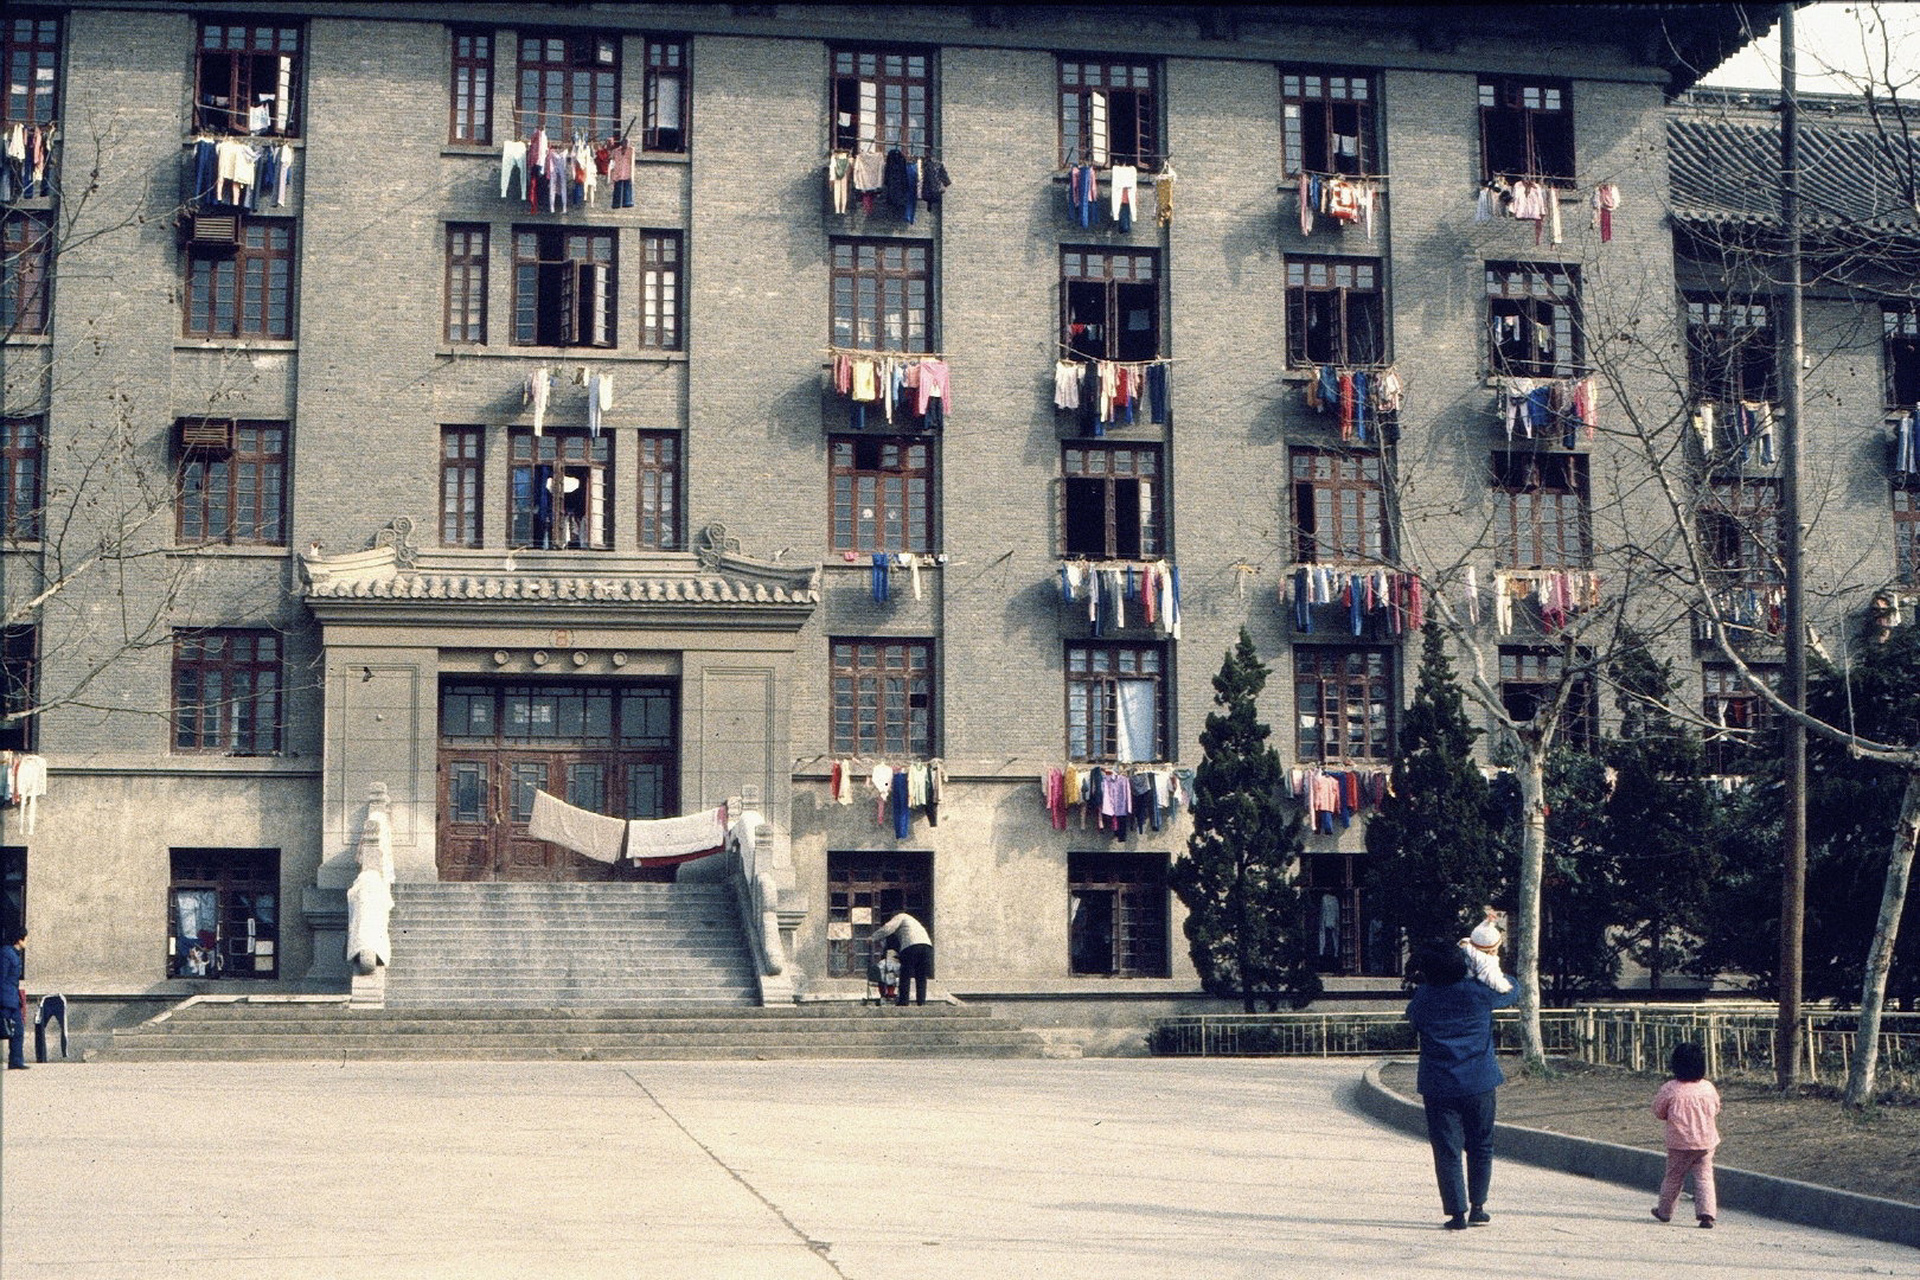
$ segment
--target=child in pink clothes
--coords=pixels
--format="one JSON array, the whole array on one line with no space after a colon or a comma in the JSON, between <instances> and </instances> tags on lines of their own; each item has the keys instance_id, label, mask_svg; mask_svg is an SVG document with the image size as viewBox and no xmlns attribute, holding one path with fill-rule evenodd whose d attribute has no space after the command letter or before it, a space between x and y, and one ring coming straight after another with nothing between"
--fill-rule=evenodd
<instances>
[{"instance_id":1,"label":"child in pink clothes","mask_svg":"<svg viewBox=\"0 0 1920 1280\"><path fill-rule=\"evenodd\" d=\"M1661 1222L1669 1222L1687 1172L1693 1172L1694 1196L1698 1227L1713 1228L1717 1211L1712 1155L1720 1140L1715 1120L1722 1104L1714 1085L1705 1079L1705 1055L1697 1043L1676 1044L1670 1059L1672 1077L1661 1086L1653 1102L1652 1112L1666 1123L1667 1168L1652 1215Z\"/></svg>"}]
</instances>

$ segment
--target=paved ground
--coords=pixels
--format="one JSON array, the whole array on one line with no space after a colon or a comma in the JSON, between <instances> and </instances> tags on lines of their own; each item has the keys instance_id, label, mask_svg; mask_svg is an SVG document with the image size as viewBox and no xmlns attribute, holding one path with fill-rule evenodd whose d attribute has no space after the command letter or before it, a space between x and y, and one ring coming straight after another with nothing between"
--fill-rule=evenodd
<instances>
[{"instance_id":1,"label":"paved ground","mask_svg":"<svg viewBox=\"0 0 1920 1280\"><path fill-rule=\"evenodd\" d=\"M1443 1233L1426 1147L1357 1115L1345 1105L1359 1062L1100 1060L618 1064L51 1064L0 1076L0 1265L5 1280L230 1276L298 1280L314 1277L623 1277L773 1280L1314 1277L1746 1277L1920 1275L1920 1251L1726 1214L1717 1231L1658 1225L1646 1213L1653 1195L1510 1164L1497 1167L1490 1228Z\"/></svg>"}]
</instances>

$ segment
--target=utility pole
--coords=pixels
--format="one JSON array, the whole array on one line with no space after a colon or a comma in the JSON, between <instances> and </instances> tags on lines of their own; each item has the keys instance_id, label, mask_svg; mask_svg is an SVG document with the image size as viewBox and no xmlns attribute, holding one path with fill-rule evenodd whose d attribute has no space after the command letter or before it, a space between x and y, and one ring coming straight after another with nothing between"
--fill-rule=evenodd
<instances>
[{"instance_id":1,"label":"utility pole","mask_svg":"<svg viewBox=\"0 0 1920 1280\"><path fill-rule=\"evenodd\" d=\"M1803 284L1797 103L1797 55L1795 45L1795 4L1780 6L1781 90L1781 213L1785 235L1787 352L1781 384L1783 407L1781 522L1785 585L1784 620L1785 700L1795 713L1804 712L1807 700L1801 485L1804 343ZM1799 1082L1806 863L1806 729L1799 719L1789 716L1785 736L1785 804L1778 977L1779 1001L1774 1049L1777 1086L1784 1091Z\"/></svg>"}]
</instances>

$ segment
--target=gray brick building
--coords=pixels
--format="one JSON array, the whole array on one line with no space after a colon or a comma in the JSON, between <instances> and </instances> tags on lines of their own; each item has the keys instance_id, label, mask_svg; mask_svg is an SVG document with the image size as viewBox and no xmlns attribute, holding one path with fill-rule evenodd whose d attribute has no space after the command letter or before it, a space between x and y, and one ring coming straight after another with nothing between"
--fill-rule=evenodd
<instances>
[{"instance_id":1,"label":"gray brick building","mask_svg":"<svg viewBox=\"0 0 1920 1280\"><path fill-rule=\"evenodd\" d=\"M675 873L606 865L527 836L535 790L632 819L688 814L744 797L767 821L765 845L799 993L859 990L866 924L903 906L931 922L941 981L961 993L1189 994L1197 986L1165 881L1187 841L1184 808L1126 822L1045 804L1049 772L1113 765L1177 793L1211 700L1211 678L1242 627L1274 670L1263 706L1283 758L1359 799L1360 815L1330 815L1303 870L1331 988L1374 986L1398 970L1358 888L1364 806L1384 767L1418 648L1405 642L1415 608L1454 608L1522 700L1555 659L1528 596L1505 634L1494 593L1647 591L1648 610L1684 617L1684 604L1607 555L1672 531L1672 515L1635 479L1641 444L1623 424L1684 421L1690 401L1671 215L1670 99L1744 40L1755 6L1525 7L246 5L231 15L158 2L15 6L6 17L7 117L25 142L7 197L7 746L44 756L51 775L31 828L5 810L10 905L35 931L30 987L130 1000L199 990L342 990L339 894L351 880L370 793L389 795L398 880L631 878ZM1824 536L1812 549L1830 627L1859 611L1862 593L1913 580L1911 502L1901 567L1889 518L1881 357L1899 345L1875 334L1821 366L1810 429ZM1597 430L1513 436L1501 414L1501 377L1547 395L1607 363L1593 381ZM939 761L938 805L879 812L874 771ZM1476 217L1487 180L1537 179L1554 218ZM1132 390L1112 417L1058 406L1062 361L1073 391ZM1344 588L1361 574L1362 602L1296 603L1299 586ZM1835 298L1815 323L1845 327L1868 305ZM1126 226L1113 212L1117 176L1139 175ZM1076 208L1076 169L1088 166L1098 201ZM866 377L917 384L861 399ZM1717 679L1680 634L1693 681ZM1315 408L1320 368L1332 368L1332 404ZM1398 407L1382 411L1379 382L1395 375Z\"/></svg>"}]
</instances>

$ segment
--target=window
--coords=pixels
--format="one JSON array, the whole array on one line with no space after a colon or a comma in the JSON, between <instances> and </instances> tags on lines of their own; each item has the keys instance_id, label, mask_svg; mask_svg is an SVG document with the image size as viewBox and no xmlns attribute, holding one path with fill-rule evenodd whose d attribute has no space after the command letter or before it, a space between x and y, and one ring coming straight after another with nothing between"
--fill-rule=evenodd
<instances>
[{"instance_id":1,"label":"window","mask_svg":"<svg viewBox=\"0 0 1920 1280\"><path fill-rule=\"evenodd\" d=\"M894 241L834 240L831 252L832 343L840 348L917 353L930 351L929 330L931 280L927 245Z\"/></svg>"},{"instance_id":2,"label":"window","mask_svg":"<svg viewBox=\"0 0 1920 1280\"><path fill-rule=\"evenodd\" d=\"M650 231L642 233L642 299L640 345L645 349L675 351L681 350L681 236L679 232Z\"/></svg>"},{"instance_id":3,"label":"window","mask_svg":"<svg viewBox=\"0 0 1920 1280\"><path fill-rule=\"evenodd\" d=\"M1784 570L1780 555L1782 543L1778 483L1764 479L1715 481L1700 511L1700 536L1723 587L1738 590L1760 590L1784 584Z\"/></svg>"},{"instance_id":4,"label":"window","mask_svg":"<svg viewBox=\"0 0 1920 1280\"><path fill-rule=\"evenodd\" d=\"M477 547L482 545L481 526L484 428L477 426L448 426L442 428L440 541L442 546Z\"/></svg>"},{"instance_id":5,"label":"window","mask_svg":"<svg viewBox=\"0 0 1920 1280\"><path fill-rule=\"evenodd\" d=\"M447 227L445 340L451 344L484 344L486 340L486 315L489 245L489 229L485 225L451 224Z\"/></svg>"},{"instance_id":6,"label":"window","mask_svg":"<svg viewBox=\"0 0 1920 1280\"><path fill-rule=\"evenodd\" d=\"M1155 71L1151 63L1063 60L1058 63L1060 114L1060 160L1062 164L1084 163L1103 167L1112 164L1155 166L1161 156L1158 140Z\"/></svg>"},{"instance_id":7,"label":"window","mask_svg":"<svg viewBox=\"0 0 1920 1280\"><path fill-rule=\"evenodd\" d=\"M689 87L686 44L682 39L649 37L647 41L642 151L681 154L688 151Z\"/></svg>"},{"instance_id":8,"label":"window","mask_svg":"<svg viewBox=\"0 0 1920 1280\"><path fill-rule=\"evenodd\" d=\"M23 12L6 19L4 58L7 88L0 124L42 125L57 120L60 61L60 28L58 16Z\"/></svg>"},{"instance_id":9,"label":"window","mask_svg":"<svg viewBox=\"0 0 1920 1280\"><path fill-rule=\"evenodd\" d=\"M1886 404L1910 409L1920 403L1920 305L1908 304L1900 307L1889 306L1883 309L1884 357L1886 388Z\"/></svg>"},{"instance_id":10,"label":"window","mask_svg":"<svg viewBox=\"0 0 1920 1280\"><path fill-rule=\"evenodd\" d=\"M1061 555L1097 559L1149 559L1161 555L1164 543L1155 489L1160 475L1158 446L1086 445L1063 445L1063 472L1059 526L1062 532Z\"/></svg>"},{"instance_id":11,"label":"window","mask_svg":"<svg viewBox=\"0 0 1920 1280\"><path fill-rule=\"evenodd\" d=\"M282 687L282 647L279 635L269 630L176 631L173 664L173 749L177 752L222 752L233 755L276 754L282 749L280 692Z\"/></svg>"},{"instance_id":12,"label":"window","mask_svg":"<svg viewBox=\"0 0 1920 1280\"><path fill-rule=\"evenodd\" d=\"M1281 87L1286 176L1295 177L1303 171L1318 174L1369 175L1379 170L1374 114L1375 97L1371 75L1355 71L1282 70Z\"/></svg>"},{"instance_id":13,"label":"window","mask_svg":"<svg viewBox=\"0 0 1920 1280\"><path fill-rule=\"evenodd\" d=\"M1689 296L1686 302L1690 393L1695 402L1723 404L1758 401L1775 402L1779 399L1776 365L1776 348L1769 307L1764 301L1725 302Z\"/></svg>"},{"instance_id":14,"label":"window","mask_svg":"<svg viewBox=\"0 0 1920 1280\"><path fill-rule=\"evenodd\" d=\"M39 539L41 531L40 493L44 443L42 420L36 417L0 418L0 540L27 541Z\"/></svg>"},{"instance_id":15,"label":"window","mask_svg":"<svg viewBox=\"0 0 1920 1280\"><path fill-rule=\"evenodd\" d=\"M1387 528L1381 459L1377 455L1296 448L1291 457L1296 564L1376 564L1386 560Z\"/></svg>"},{"instance_id":16,"label":"window","mask_svg":"<svg viewBox=\"0 0 1920 1280\"><path fill-rule=\"evenodd\" d=\"M612 347L617 344L615 233L609 230L580 230L516 227L514 233L515 257L515 345Z\"/></svg>"},{"instance_id":17,"label":"window","mask_svg":"<svg viewBox=\"0 0 1920 1280\"><path fill-rule=\"evenodd\" d=\"M1400 931L1374 913L1363 886L1367 876L1366 855L1340 854L1306 854L1300 861L1305 921L1303 932L1311 962L1318 972L1375 976L1395 976L1400 970Z\"/></svg>"},{"instance_id":18,"label":"window","mask_svg":"<svg viewBox=\"0 0 1920 1280\"><path fill-rule=\"evenodd\" d=\"M543 128L551 139L567 138L579 131L592 139L618 133L625 122L620 117L620 39L617 35L578 31L561 34L522 34L519 38L518 66L519 78L515 136L524 138Z\"/></svg>"},{"instance_id":19,"label":"window","mask_svg":"<svg viewBox=\"0 0 1920 1280\"><path fill-rule=\"evenodd\" d=\"M1160 853L1069 852L1069 962L1074 975L1140 978L1169 977L1167 855Z\"/></svg>"},{"instance_id":20,"label":"window","mask_svg":"<svg viewBox=\"0 0 1920 1280\"><path fill-rule=\"evenodd\" d=\"M1920 587L1920 487L1909 478L1905 484L1896 482L1892 492L1897 557L1896 572L1900 581L1909 587Z\"/></svg>"},{"instance_id":21,"label":"window","mask_svg":"<svg viewBox=\"0 0 1920 1280\"><path fill-rule=\"evenodd\" d=\"M301 65L301 34L298 26L270 26L231 21L202 23L196 69L196 128L222 132L297 137L300 125L297 106Z\"/></svg>"},{"instance_id":22,"label":"window","mask_svg":"<svg viewBox=\"0 0 1920 1280\"><path fill-rule=\"evenodd\" d=\"M20 846L0 846L0 935L16 937L26 926L26 900L27 848Z\"/></svg>"},{"instance_id":23,"label":"window","mask_svg":"<svg viewBox=\"0 0 1920 1280\"><path fill-rule=\"evenodd\" d=\"M175 849L171 851L167 977L180 978L239 979L273 979L278 977L279 851L275 849Z\"/></svg>"},{"instance_id":24,"label":"window","mask_svg":"<svg viewBox=\"0 0 1920 1280\"><path fill-rule=\"evenodd\" d=\"M882 756L892 759L927 759L933 756L931 641L871 640L834 640L831 645L831 672L833 707L832 753L836 756Z\"/></svg>"},{"instance_id":25,"label":"window","mask_svg":"<svg viewBox=\"0 0 1920 1280\"><path fill-rule=\"evenodd\" d=\"M195 245L188 256L186 335L191 337L284 339L292 337L293 221L286 219L248 220L241 225L238 244L213 246Z\"/></svg>"},{"instance_id":26,"label":"window","mask_svg":"<svg viewBox=\"0 0 1920 1280\"><path fill-rule=\"evenodd\" d=\"M934 930L931 853L899 851L881 853L829 851L828 856L829 910L827 929L828 977L861 977L878 958L869 942L873 929L902 911L911 914L930 930Z\"/></svg>"},{"instance_id":27,"label":"window","mask_svg":"<svg viewBox=\"0 0 1920 1280\"><path fill-rule=\"evenodd\" d=\"M612 488L611 435L592 437L583 429L550 430L538 437L526 428L514 428L510 433L510 466L511 500L508 535L509 546L517 548L606 550L612 547L612 513L608 498Z\"/></svg>"},{"instance_id":28,"label":"window","mask_svg":"<svg viewBox=\"0 0 1920 1280\"><path fill-rule=\"evenodd\" d=\"M1288 361L1294 366L1319 365L1359 366L1374 365L1385 362L1385 322L1378 261L1370 259L1288 259L1287 268Z\"/></svg>"},{"instance_id":29,"label":"window","mask_svg":"<svg viewBox=\"0 0 1920 1280\"><path fill-rule=\"evenodd\" d=\"M1767 752L1780 722L1778 712L1759 694L1751 688L1732 666L1711 664L1703 666L1704 771L1713 775L1745 776ZM1780 690L1782 670L1777 667L1749 666L1775 693Z\"/></svg>"},{"instance_id":30,"label":"window","mask_svg":"<svg viewBox=\"0 0 1920 1280\"><path fill-rule=\"evenodd\" d=\"M492 36L490 32L455 28L451 32L452 72L449 141L456 144L490 144L492 140L491 116L492 94Z\"/></svg>"},{"instance_id":31,"label":"window","mask_svg":"<svg viewBox=\"0 0 1920 1280\"><path fill-rule=\"evenodd\" d=\"M3 217L4 241L0 248L0 330L7 334L42 334L48 331L50 285L52 276L52 221L45 215L29 212L9 212Z\"/></svg>"},{"instance_id":32,"label":"window","mask_svg":"<svg viewBox=\"0 0 1920 1280\"><path fill-rule=\"evenodd\" d=\"M1169 714L1165 646L1073 643L1066 647L1068 758L1077 762L1146 762L1168 760Z\"/></svg>"},{"instance_id":33,"label":"window","mask_svg":"<svg viewBox=\"0 0 1920 1280\"><path fill-rule=\"evenodd\" d=\"M676 431L643 431L638 434L639 514L639 547L650 550L676 550L683 546L680 455L681 439Z\"/></svg>"},{"instance_id":34,"label":"window","mask_svg":"<svg viewBox=\"0 0 1920 1280\"><path fill-rule=\"evenodd\" d=\"M1494 454L1492 480L1495 503L1495 567L1509 569L1583 569L1592 562L1586 458L1578 455L1514 452Z\"/></svg>"},{"instance_id":35,"label":"window","mask_svg":"<svg viewBox=\"0 0 1920 1280\"><path fill-rule=\"evenodd\" d=\"M1478 88L1481 134L1483 181L1496 177L1545 179L1563 186L1572 186L1575 180L1574 136L1571 109L1571 88L1567 82L1532 80L1515 77L1481 78Z\"/></svg>"},{"instance_id":36,"label":"window","mask_svg":"<svg viewBox=\"0 0 1920 1280\"><path fill-rule=\"evenodd\" d=\"M837 49L832 52L832 147L850 151L898 148L910 156L926 154L930 150L929 109L931 90L930 59L926 53L901 50Z\"/></svg>"},{"instance_id":37,"label":"window","mask_svg":"<svg viewBox=\"0 0 1920 1280\"><path fill-rule=\"evenodd\" d=\"M1583 371L1578 312L1578 279L1575 268L1546 264L1516 263L1488 263L1485 270L1490 344L1490 367L1493 374L1526 377L1572 377Z\"/></svg>"},{"instance_id":38,"label":"window","mask_svg":"<svg viewBox=\"0 0 1920 1280\"><path fill-rule=\"evenodd\" d=\"M1107 251L1091 249L1067 249L1062 251L1063 343L1081 358L1094 360L1149 361L1160 357L1159 292L1155 255L1148 252Z\"/></svg>"},{"instance_id":39,"label":"window","mask_svg":"<svg viewBox=\"0 0 1920 1280\"><path fill-rule=\"evenodd\" d=\"M37 694L37 628L26 625L0 627L0 750L29 751L35 747L37 719L30 713L35 709Z\"/></svg>"},{"instance_id":40,"label":"window","mask_svg":"<svg viewBox=\"0 0 1920 1280\"><path fill-rule=\"evenodd\" d=\"M1499 651L1500 695L1504 709L1516 722L1529 723L1558 696L1564 681L1573 681L1561 712L1558 741L1579 750L1589 750L1595 742L1598 711L1595 685L1590 676L1579 672L1568 674L1568 654L1562 649L1503 646ZM1575 654L1576 659L1585 660L1586 654Z\"/></svg>"},{"instance_id":41,"label":"window","mask_svg":"<svg viewBox=\"0 0 1920 1280\"><path fill-rule=\"evenodd\" d=\"M929 552L932 548L933 452L929 442L915 438L852 435L829 437L833 552Z\"/></svg>"},{"instance_id":42,"label":"window","mask_svg":"<svg viewBox=\"0 0 1920 1280\"><path fill-rule=\"evenodd\" d=\"M286 541L285 505L287 428L283 423L240 421L225 430L225 446L188 445L182 452L176 537L183 544L210 543L280 545ZM226 423L214 419L216 426L226 428Z\"/></svg>"},{"instance_id":43,"label":"window","mask_svg":"<svg viewBox=\"0 0 1920 1280\"><path fill-rule=\"evenodd\" d=\"M1392 757L1393 700L1392 653L1387 649L1297 645L1293 647L1295 675L1296 758L1303 762L1384 761Z\"/></svg>"}]
</instances>

